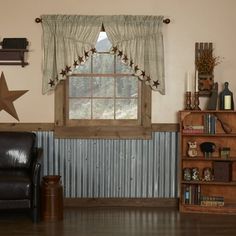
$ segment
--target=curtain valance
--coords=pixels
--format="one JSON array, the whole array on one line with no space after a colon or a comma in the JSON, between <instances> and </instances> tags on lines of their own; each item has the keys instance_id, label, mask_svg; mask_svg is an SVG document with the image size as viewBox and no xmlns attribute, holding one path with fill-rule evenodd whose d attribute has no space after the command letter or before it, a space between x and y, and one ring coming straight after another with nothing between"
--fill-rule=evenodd
<instances>
[{"instance_id":1,"label":"curtain valance","mask_svg":"<svg viewBox=\"0 0 236 236\"><path fill-rule=\"evenodd\" d=\"M164 72L164 62L163 39L162 32L163 16L132 16L128 15L102 16L66 15L42 15L43 39L44 56L43 69L43 94L55 88L59 80L66 79L67 75L71 73L74 68L88 59L90 55L96 52L95 45L103 24L108 37L112 44L111 53L115 53L120 57L122 61L133 68L136 75L154 90L156 90L163 94L165 93Z\"/></svg>"}]
</instances>

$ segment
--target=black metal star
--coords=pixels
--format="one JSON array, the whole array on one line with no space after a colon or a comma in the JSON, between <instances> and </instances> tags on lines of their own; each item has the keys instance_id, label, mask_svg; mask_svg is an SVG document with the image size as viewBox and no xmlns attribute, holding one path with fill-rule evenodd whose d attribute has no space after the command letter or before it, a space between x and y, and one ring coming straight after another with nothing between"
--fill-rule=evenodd
<instances>
[{"instance_id":1,"label":"black metal star","mask_svg":"<svg viewBox=\"0 0 236 236\"><path fill-rule=\"evenodd\" d=\"M83 61L84 63L84 61L83 57L78 57L78 58L80 65Z\"/></svg>"},{"instance_id":2,"label":"black metal star","mask_svg":"<svg viewBox=\"0 0 236 236\"><path fill-rule=\"evenodd\" d=\"M139 70L138 66L136 65L134 69L135 73Z\"/></svg>"},{"instance_id":3,"label":"black metal star","mask_svg":"<svg viewBox=\"0 0 236 236\"><path fill-rule=\"evenodd\" d=\"M150 82L151 80L150 76L146 76L146 81Z\"/></svg>"},{"instance_id":4,"label":"black metal star","mask_svg":"<svg viewBox=\"0 0 236 236\"><path fill-rule=\"evenodd\" d=\"M92 54L96 53L97 52L95 48L92 48L91 50Z\"/></svg>"},{"instance_id":5,"label":"black metal star","mask_svg":"<svg viewBox=\"0 0 236 236\"><path fill-rule=\"evenodd\" d=\"M74 60L73 66L76 67L78 66L78 61Z\"/></svg>"},{"instance_id":6,"label":"black metal star","mask_svg":"<svg viewBox=\"0 0 236 236\"><path fill-rule=\"evenodd\" d=\"M55 81L51 79L50 80L48 84L50 84L50 88L51 87L55 86Z\"/></svg>"},{"instance_id":7,"label":"black metal star","mask_svg":"<svg viewBox=\"0 0 236 236\"><path fill-rule=\"evenodd\" d=\"M141 77L142 75L144 78L145 74L145 71L142 71L141 73Z\"/></svg>"},{"instance_id":8,"label":"black metal star","mask_svg":"<svg viewBox=\"0 0 236 236\"><path fill-rule=\"evenodd\" d=\"M65 70L67 73L71 71L71 66L66 66Z\"/></svg>"},{"instance_id":9,"label":"black metal star","mask_svg":"<svg viewBox=\"0 0 236 236\"><path fill-rule=\"evenodd\" d=\"M130 64L130 67L132 67L134 63L133 62L131 59L129 66Z\"/></svg>"},{"instance_id":10,"label":"black metal star","mask_svg":"<svg viewBox=\"0 0 236 236\"><path fill-rule=\"evenodd\" d=\"M115 53L117 52L117 47L115 45L112 49L112 52Z\"/></svg>"},{"instance_id":11,"label":"black metal star","mask_svg":"<svg viewBox=\"0 0 236 236\"><path fill-rule=\"evenodd\" d=\"M118 56L120 56L120 58L123 54L123 52L119 50L118 52Z\"/></svg>"},{"instance_id":12,"label":"black metal star","mask_svg":"<svg viewBox=\"0 0 236 236\"><path fill-rule=\"evenodd\" d=\"M125 54L122 60L126 63L128 60L128 58Z\"/></svg>"},{"instance_id":13,"label":"black metal star","mask_svg":"<svg viewBox=\"0 0 236 236\"><path fill-rule=\"evenodd\" d=\"M89 52L84 51L84 55L86 59L87 58L89 57Z\"/></svg>"},{"instance_id":14,"label":"black metal star","mask_svg":"<svg viewBox=\"0 0 236 236\"><path fill-rule=\"evenodd\" d=\"M152 84L153 88L155 85L156 89L160 84L158 80L157 81L153 81L153 86Z\"/></svg>"},{"instance_id":15,"label":"black metal star","mask_svg":"<svg viewBox=\"0 0 236 236\"><path fill-rule=\"evenodd\" d=\"M61 73L60 74L64 77L66 74L66 70L61 70Z\"/></svg>"}]
</instances>

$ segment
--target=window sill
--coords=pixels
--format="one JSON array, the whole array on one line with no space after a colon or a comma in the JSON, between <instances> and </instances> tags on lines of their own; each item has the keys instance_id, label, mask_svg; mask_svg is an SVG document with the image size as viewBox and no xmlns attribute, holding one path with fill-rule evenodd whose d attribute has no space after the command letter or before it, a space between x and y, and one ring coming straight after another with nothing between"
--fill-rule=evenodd
<instances>
[{"instance_id":1,"label":"window sill","mask_svg":"<svg viewBox=\"0 0 236 236\"><path fill-rule=\"evenodd\" d=\"M129 126L123 127L106 127L102 126L90 127L92 126L77 127L55 126L55 137L58 138L73 138L94 139L151 139L152 132L151 131L151 127L140 127L142 126L134 127Z\"/></svg>"}]
</instances>

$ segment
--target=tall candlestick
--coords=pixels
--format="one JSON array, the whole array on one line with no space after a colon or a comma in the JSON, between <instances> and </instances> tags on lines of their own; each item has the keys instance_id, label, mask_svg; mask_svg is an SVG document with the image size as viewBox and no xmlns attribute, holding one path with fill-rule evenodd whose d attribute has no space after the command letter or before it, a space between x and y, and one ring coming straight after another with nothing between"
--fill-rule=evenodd
<instances>
[{"instance_id":1,"label":"tall candlestick","mask_svg":"<svg viewBox=\"0 0 236 236\"><path fill-rule=\"evenodd\" d=\"M194 94L194 103L193 110L201 110L199 106L199 94L200 93L196 92Z\"/></svg>"},{"instance_id":2,"label":"tall candlestick","mask_svg":"<svg viewBox=\"0 0 236 236\"><path fill-rule=\"evenodd\" d=\"M191 92L190 91L186 91L185 96L185 110L191 110Z\"/></svg>"}]
</instances>

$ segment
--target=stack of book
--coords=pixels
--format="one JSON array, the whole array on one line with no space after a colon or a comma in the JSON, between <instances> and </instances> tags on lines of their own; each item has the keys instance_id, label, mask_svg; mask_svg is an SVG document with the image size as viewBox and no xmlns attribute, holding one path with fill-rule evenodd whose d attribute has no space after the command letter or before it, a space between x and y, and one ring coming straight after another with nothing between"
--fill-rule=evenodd
<instances>
[{"instance_id":1,"label":"stack of book","mask_svg":"<svg viewBox=\"0 0 236 236\"><path fill-rule=\"evenodd\" d=\"M216 127L217 117L215 115L207 113L203 115L203 125L184 125L183 129L183 133L186 134L199 134L203 133L208 134L215 134L216 132Z\"/></svg>"},{"instance_id":2,"label":"stack of book","mask_svg":"<svg viewBox=\"0 0 236 236\"><path fill-rule=\"evenodd\" d=\"M204 133L209 134L215 134L216 132L216 123L217 119L215 115L211 114L205 114L203 115L204 127Z\"/></svg>"},{"instance_id":3,"label":"stack of book","mask_svg":"<svg viewBox=\"0 0 236 236\"><path fill-rule=\"evenodd\" d=\"M188 134L200 134L205 132L204 130L204 126L202 125L185 125L183 131L183 133Z\"/></svg>"},{"instance_id":4,"label":"stack of book","mask_svg":"<svg viewBox=\"0 0 236 236\"><path fill-rule=\"evenodd\" d=\"M222 196L207 196L201 195L201 186L196 184L186 184L185 186L184 184L183 195L183 203L188 205L192 205L211 206L220 207L224 206L224 197Z\"/></svg>"},{"instance_id":5,"label":"stack of book","mask_svg":"<svg viewBox=\"0 0 236 236\"><path fill-rule=\"evenodd\" d=\"M201 196L200 200L200 204L203 206L224 206L224 197L220 196Z\"/></svg>"},{"instance_id":6,"label":"stack of book","mask_svg":"<svg viewBox=\"0 0 236 236\"><path fill-rule=\"evenodd\" d=\"M183 200L184 204L189 204L200 205L201 190L201 186L199 185L185 185L184 187L183 196Z\"/></svg>"}]
</instances>

